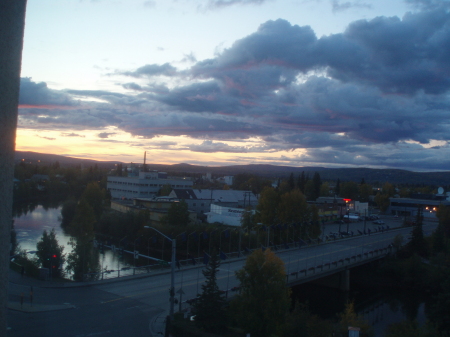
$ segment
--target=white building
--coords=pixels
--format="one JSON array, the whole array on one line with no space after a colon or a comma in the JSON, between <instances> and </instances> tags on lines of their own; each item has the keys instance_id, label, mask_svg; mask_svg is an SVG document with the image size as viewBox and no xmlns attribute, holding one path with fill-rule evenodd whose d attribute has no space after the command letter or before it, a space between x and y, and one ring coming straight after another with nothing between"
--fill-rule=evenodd
<instances>
[{"instance_id":1,"label":"white building","mask_svg":"<svg viewBox=\"0 0 450 337\"><path fill-rule=\"evenodd\" d=\"M218 203L227 207L231 207L240 209L244 209L249 206L254 207L258 202L257 197L250 191L228 190L189 189L180 189L174 188L168 197L177 200L183 200L188 204L188 209L196 212L199 219L206 220L205 214L211 211L211 204Z\"/></svg>"},{"instance_id":2,"label":"white building","mask_svg":"<svg viewBox=\"0 0 450 337\"><path fill-rule=\"evenodd\" d=\"M207 215L208 223L213 223L217 222L226 225L230 226L241 227L241 219L246 210L239 208L234 208L220 205L212 204L211 207L211 211ZM253 212L255 211L250 211Z\"/></svg>"},{"instance_id":3,"label":"white building","mask_svg":"<svg viewBox=\"0 0 450 337\"><path fill-rule=\"evenodd\" d=\"M157 195L158 191L165 185L169 185L174 189L188 189L193 187L193 181L186 179L168 179L166 173L153 171L151 172L139 172L139 177L130 177L108 176L107 181L107 189L110 191L112 198L117 199L146 198L150 198Z\"/></svg>"}]
</instances>

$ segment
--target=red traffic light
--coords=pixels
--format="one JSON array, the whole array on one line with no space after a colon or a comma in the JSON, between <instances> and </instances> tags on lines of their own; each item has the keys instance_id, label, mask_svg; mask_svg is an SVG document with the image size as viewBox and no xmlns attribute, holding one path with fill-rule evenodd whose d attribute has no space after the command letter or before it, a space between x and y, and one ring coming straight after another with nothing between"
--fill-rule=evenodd
<instances>
[{"instance_id":1,"label":"red traffic light","mask_svg":"<svg viewBox=\"0 0 450 337\"><path fill-rule=\"evenodd\" d=\"M58 256L55 254L51 257L56 258Z\"/></svg>"}]
</instances>

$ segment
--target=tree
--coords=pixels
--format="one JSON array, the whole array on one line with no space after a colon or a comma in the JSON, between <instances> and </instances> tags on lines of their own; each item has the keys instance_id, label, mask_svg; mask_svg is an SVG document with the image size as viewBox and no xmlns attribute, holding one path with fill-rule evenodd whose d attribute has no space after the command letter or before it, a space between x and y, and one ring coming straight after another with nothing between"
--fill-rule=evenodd
<instances>
[{"instance_id":1,"label":"tree","mask_svg":"<svg viewBox=\"0 0 450 337\"><path fill-rule=\"evenodd\" d=\"M395 187L390 183L386 182L383 186L382 188L382 192L387 195L389 196L387 197L392 197L394 196L396 191L395 192Z\"/></svg>"},{"instance_id":2,"label":"tree","mask_svg":"<svg viewBox=\"0 0 450 337\"><path fill-rule=\"evenodd\" d=\"M72 275L72 278L76 281L82 281L85 274L92 272L98 272L100 268L99 269L99 264L98 251L93 248L93 241L87 237L77 237L79 238L72 237L69 242L72 247L72 252L68 255L66 269L68 273ZM93 278L98 278L98 275L94 275Z\"/></svg>"},{"instance_id":3,"label":"tree","mask_svg":"<svg viewBox=\"0 0 450 337\"><path fill-rule=\"evenodd\" d=\"M366 336L372 335L371 328L367 321L366 321L361 317L357 315L354 309L354 302L348 302L345 307L344 311L339 315L340 321L339 323L341 332L346 335L348 332L348 326L359 327L361 330L361 335Z\"/></svg>"},{"instance_id":4,"label":"tree","mask_svg":"<svg viewBox=\"0 0 450 337\"><path fill-rule=\"evenodd\" d=\"M299 189L295 189L290 192L283 194L280 199L278 215L278 221L285 223L289 223L302 221L307 213L309 216L308 205L306 199Z\"/></svg>"},{"instance_id":5,"label":"tree","mask_svg":"<svg viewBox=\"0 0 450 337\"><path fill-rule=\"evenodd\" d=\"M357 200L358 199L359 191L358 184L352 181L347 182L341 183L340 188L340 196L347 199Z\"/></svg>"},{"instance_id":6,"label":"tree","mask_svg":"<svg viewBox=\"0 0 450 337\"><path fill-rule=\"evenodd\" d=\"M92 182L88 184L81 197L81 199L84 199L92 208L95 214L97 222L100 218L103 210L103 204L105 197L105 191L101 189L97 182Z\"/></svg>"},{"instance_id":7,"label":"tree","mask_svg":"<svg viewBox=\"0 0 450 337\"><path fill-rule=\"evenodd\" d=\"M301 175L299 175L297 184L297 188L304 194L305 194L305 188L306 180L304 171L302 171Z\"/></svg>"},{"instance_id":8,"label":"tree","mask_svg":"<svg viewBox=\"0 0 450 337\"><path fill-rule=\"evenodd\" d=\"M168 225L175 226L186 226L188 225L190 221L188 207L187 203L183 200L179 202L173 202L168 210L167 216L166 216L162 219L162 222L166 222Z\"/></svg>"},{"instance_id":9,"label":"tree","mask_svg":"<svg viewBox=\"0 0 450 337\"><path fill-rule=\"evenodd\" d=\"M315 195L314 184L312 180L308 179L305 184L305 189L304 187L305 192L304 193L307 199L307 200L314 201L315 201L314 196Z\"/></svg>"},{"instance_id":10,"label":"tree","mask_svg":"<svg viewBox=\"0 0 450 337\"><path fill-rule=\"evenodd\" d=\"M375 202L382 212L385 212L389 206L390 202L389 196L385 194L378 192L376 196L375 197Z\"/></svg>"},{"instance_id":11,"label":"tree","mask_svg":"<svg viewBox=\"0 0 450 337\"><path fill-rule=\"evenodd\" d=\"M295 188L295 184L294 175L292 172L289 177L288 182L289 190L291 191Z\"/></svg>"},{"instance_id":12,"label":"tree","mask_svg":"<svg viewBox=\"0 0 450 337\"><path fill-rule=\"evenodd\" d=\"M312 200L316 200L320 195L320 191L322 183L320 175L318 172L315 172L313 178L313 196Z\"/></svg>"},{"instance_id":13,"label":"tree","mask_svg":"<svg viewBox=\"0 0 450 337\"><path fill-rule=\"evenodd\" d=\"M171 193L172 189L172 186L170 184L167 184L163 185L160 189L158 194L160 195L158 196L167 196Z\"/></svg>"},{"instance_id":14,"label":"tree","mask_svg":"<svg viewBox=\"0 0 450 337\"><path fill-rule=\"evenodd\" d=\"M310 206L311 214L311 225L308 229L308 233L309 237L314 238L315 238L319 237L322 232L320 228L320 224L319 220L320 220L318 207L316 205L312 205Z\"/></svg>"},{"instance_id":15,"label":"tree","mask_svg":"<svg viewBox=\"0 0 450 337\"><path fill-rule=\"evenodd\" d=\"M283 261L269 249L264 250L258 249L249 255L243 268L236 272L236 276L240 283L240 291L231 302L231 311L238 324L247 332L256 337L266 337L281 331L290 306L290 295L289 290L286 285L286 275Z\"/></svg>"},{"instance_id":16,"label":"tree","mask_svg":"<svg viewBox=\"0 0 450 337\"><path fill-rule=\"evenodd\" d=\"M423 218L421 206L418 206L418 209L416 219L416 225L413 227L411 240L408 244L410 251L419 255L423 257L427 257L427 244L425 240L422 226Z\"/></svg>"},{"instance_id":17,"label":"tree","mask_svg":"<svg viewBox=\"0 0 450 337\"><path fill-rule=\"evenodd\" d=\"M257 210L256 217L256 221L262 223L266 225L271 225L275 223L277 218L279 199L278 193L271 187L267 187L263 189L263 190L260 196L256 210Z\"/></svg>"},{"instance_id":18,"label":"tree","mask_svg":"<svg viewBox=\"0 0 450 337\"><path fill-rule=\"evenodd\" d=\"M243 213L241 219L241 225L242 229L247 230L248 230L254 226L255 224L255 215L251 207L247 207Z\"/></svg>"},{"instance_id":19,"label":"tree","mask_svg":"<svg viewBox=\"0 0 450 337\"><path fill-rule=\"evenodd\" d=\"M219 271L220 263L217 254L212 254L208 266L202 272L206 279L205 283L202 286L202 293L197 298L197 300L194 306L195 320L196 325L208 332L212 333L222 331L225 329L227 324L226 319L225 307L226 301L223 294L221 293L217 284L217 272Z\"/></svg>"},{"instance_id":20,"label":"tree","mask_svg":"<svg viewBox=\"0 0 450 337\"><path fill-rule=\"evenodd\" d=\"M326 197L330 196L330 190L328 182L324 182L324 184L323 182L320 188L320 196Z\"/></svg>"},{"instance_id":21,"label":"tree","mask_svg":"<svg viewBox=\"0 0 450 337\"><path fill-rule=\"evenodd\" d=\"M69 199L63 203L61 211L61 225L63 228L69 226L71 222L72 222L75 216L77 208L77 201L73 199Z\"/></svg>"},{"instance_id":22,"label":"tree","mask_svg":"<svg viewBox=\"0 0 450 337\"><path fill-rule=\"evenodd\" d=\"M63 253L65 247L59 244L56 235L55 231L52 227L52 229L49 233L44 229L41 239L37 242L37 250L36 254L43 268L47 268L52 271L52 274L54 277L55 273L59 273L59 267L65 262L65 257Z\"/></svg>"},{"instance_id":23,"label":"tree","mask_svg":"<svg viewBox=\"0 0 450 337\"><path fill-rule=\"evenodd\" d=\"M69 232L73 235L77 237L87 237L92 238L94 235L94 225L96 222L96 216L94 211L92 207L88 203L85 199L81 199L77 206L76 212L74 217L68 228Z\"/></svg>"},{"instance_id":24,"label":"tree","mask_svg":"<svg viewBox=\"0 0 450 337\"><path fill-rule=\"evenodd\" d=\"M338 196L340 195L340 180L339 177L336 183L335 190L335 195Z\"/></svg>"},{"instance_id":25,"label":"tree","mask_svg":"<svg viewBox=\"0 0 450 337\"><path fill-rule=\"evenodd\" d=\"M359 201L362 202L368 202L371 195L373 195L373 189L371 185L367 184L361 184L359 187Z\"/></svg>"}]
</instances>

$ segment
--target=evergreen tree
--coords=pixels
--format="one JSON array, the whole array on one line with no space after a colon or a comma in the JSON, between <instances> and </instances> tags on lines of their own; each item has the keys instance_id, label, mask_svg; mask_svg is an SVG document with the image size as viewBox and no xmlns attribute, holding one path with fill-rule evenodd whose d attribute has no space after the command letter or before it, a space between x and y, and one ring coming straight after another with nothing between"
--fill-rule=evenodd
<instances>
[{"instance_id":1,"label":"evergreen tree","mask_svg":"<svg viewBox=\"0 0 450 337\"><path fill-rule=\"evenodd\" d=\"M43 268L47 268L52 271L52 275L55 276L55 273L59 273L59 266L63 264L65 260L65 257L63 253L64 247L65 246L59 245L58 241L56 238L56 234L54 228L48 233L45 229L40 240L37 244L37 250L36 254Z\"/></svg>"},{"instance_id":2,"label":"evergreen tree","mask_svg":"<svg viewBox=\"0 0 450 337\"><path fill-rule=\"evenodd\" d=\"M340 195L340 180L339 177L336 183L335 191L335 195L338 196Z\"/></svg>"},{"instance_id":3,"label":"evergreen tree","mask_svg":"<svg viewBox=\"0 0 450 337\"><path fill-rule=\"evenodd\" d=\"M420 206L418 206L418 209L416 219L416 224L413 229L412 232L412 236L411 240L408 245L411 251L411 252L416 253L422 257L426 257L427 255L427 244L424 237L423 229L422 225L423 219L422 210Z\"/></svg>"},{"instance_id":4,"label":"evergreen tree","mask_svg":"<svg viewBox=\"0 0 450 337\"><path fill-rule=\"evenodd\" d=\"M223 331L226 327L227 323L225 308L226 301L217 284L217 274L220 264L217 254L212 254L208 266L202 272L206 279L205 283L202 286L202 293L197 298L197 300L194 306L195 320L196 325L206 331L211 333Z\"/></svg>"},{"instance_id":5,"label":"evergreen tree","mask_svg":"<svg viewBox=\"0 0 450 337\"><path fill-rule=\"evenodd\" d=\"M288 182L289 191L291 191L295 189L295 182L293 173L291 173L289 177Z\"/></svg>"},{"instance_id":6,"label":"evergreen tree","mask_svg":"<svg viewBox=\"0 0 450 337\"><path fill-rule=\"evenodd\" d=\"M320 174L317 172L315 172L313 178L313 200L316 200L320 195L320 189L322 184Z\"/></svg>"},{"instance_id":7,"label":"evergreen tree","mask_svg":"<svg viewBox=\"0 0 450 337\"><path fill-rule=\"evenodd\" d=\"M298 178L298 181L297 186L304 195L305 193L305 188L306 180L304 171L303 170L301 174Z\"/></svg>"}]
</instances>

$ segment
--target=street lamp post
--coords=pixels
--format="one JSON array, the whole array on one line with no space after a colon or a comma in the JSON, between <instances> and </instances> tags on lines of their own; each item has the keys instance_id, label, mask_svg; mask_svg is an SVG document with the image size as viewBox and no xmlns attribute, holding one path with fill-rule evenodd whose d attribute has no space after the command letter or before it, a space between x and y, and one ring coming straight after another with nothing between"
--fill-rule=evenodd
<instances>
[{"instance_id":1,"label":"street lamp post","mask_svg":"<svg viewBox=\"0 0 450 337\"><path fill-rule=\"evenodd\" d=\"M175 278L176 250L176 240L170 238L155 228L148 226L144 226L144 228L151 229L155 230L157 232L172 243L172 247L171 268L171 278L170 299L170 320L173 321L174 312L175 290L174 286L175 282Z\"/></svg>"}]
</instances>

